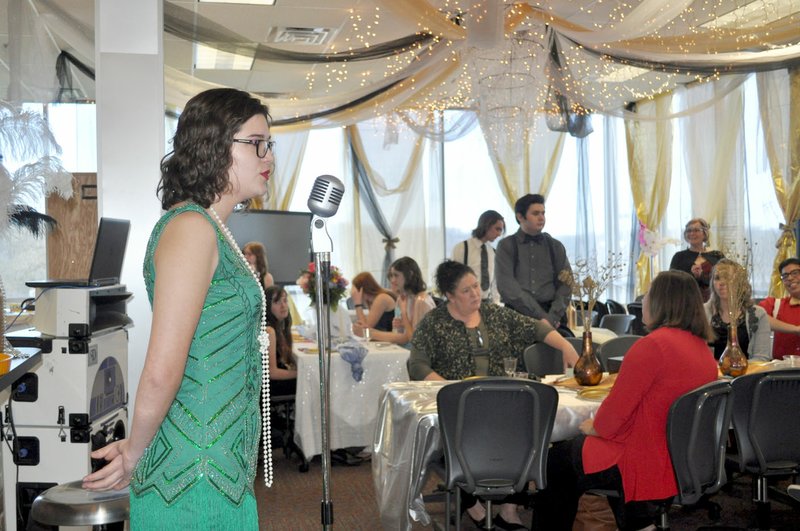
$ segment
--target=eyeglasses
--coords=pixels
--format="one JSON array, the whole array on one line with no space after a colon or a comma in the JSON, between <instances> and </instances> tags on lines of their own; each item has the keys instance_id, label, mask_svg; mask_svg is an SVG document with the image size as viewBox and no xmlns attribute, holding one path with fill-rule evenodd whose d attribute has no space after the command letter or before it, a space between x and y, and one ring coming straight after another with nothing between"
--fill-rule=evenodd
<instances>
[{"instance_id":1,"label":"eyeglasses","mask_svg":"<svg viewBox=\"0 0 800 531\"><path fill-rule=\"evenodd\" d=\"M484 341L481 332L479 328L476 329L476 334L478 345L481 349L484 345Z\"/></svg>"},{"instance_id":2,"label":"eyeglasses","mask_svg":"<svg viewBox=\"0 0 800 531\"><path fill-rule=\"evenodd\" d=\"M249 144L254 145L256 149L256 153L258 158L264 158L268 152L272 152L274 147L276 143L275 140L255 139L233 139L233 142L238 143Z\"/></svg>"},{"instance_id":3,"label":"eyeglasses","mask_svg":"<svg viewBox=\"0 0 800 531\"><path fill-rule=\"evenodd\" d=\"M789 271L780 275L781 280L784 281L791 279L797 278L800 274L800 269L795 269L790 271Z\"/></svg>"},{"instance_id":4,"label":"eyeglasses","mask_svg":"<svg viewBox=\"0 0 800 531\"><path fill-rule=\"evenodd\" d=\"M687 228L686 230L685 228L685 233L692 233L699 232L703 232L703 229L699 228Z\"/></svg>"}]
</instances>

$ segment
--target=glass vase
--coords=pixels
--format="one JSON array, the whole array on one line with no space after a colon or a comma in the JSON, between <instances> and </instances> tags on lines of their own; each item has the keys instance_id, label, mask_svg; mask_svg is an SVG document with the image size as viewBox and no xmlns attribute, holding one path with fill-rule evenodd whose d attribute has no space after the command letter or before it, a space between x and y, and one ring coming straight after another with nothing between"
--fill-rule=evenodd
<instances>
[{"instance_id":1,"label":"glass vase","mask_svg":"<svg viewBox=\"0 0 800 531\"><path fill-rule=\"evenodd\" d=\"M736 323L732 321L728 327L728 335L726 347L719 359L719 368L722 375L733 378L745 374L748 366L748 361L738 342Z\"/></svg>"},{"instance_id":2,"label":"glass vase","mask_svg":"<svg viewBox=\"0 0 800 531\"><path fill-rule=\"evenodd\" d=\"M592 335L590 331L584 331L582 339L582 351L578 360L574 368L574 376L578 384L586 386L593 386L599 384L602 379L603 373L600 363L594 352L592 340Z\"/></svg>"}]
</instances>

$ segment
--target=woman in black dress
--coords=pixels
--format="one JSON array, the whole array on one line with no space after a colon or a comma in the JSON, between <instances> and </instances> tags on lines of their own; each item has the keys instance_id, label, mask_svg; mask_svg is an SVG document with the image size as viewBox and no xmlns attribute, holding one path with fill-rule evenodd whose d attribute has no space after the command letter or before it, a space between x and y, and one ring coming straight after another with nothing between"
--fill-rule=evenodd
<instances>
[{"instance_id":1,"label":"woman in black dress","mask_svg":"<svg viewBox=\"0 0 800 531\"><path fill-rule=\"evenodd\" d=\"M724 255L719 251L713 251L707 250L710 230L709 222L701 218L694 218L687 223L684 230L684 239L689 245L688 249L677 252L673 257L670 264L670 269L684 271L691 274L697 282L702 294L704 302L708 300L710 293L711 272L713 267Z\"/></svg>"}]
</instances>

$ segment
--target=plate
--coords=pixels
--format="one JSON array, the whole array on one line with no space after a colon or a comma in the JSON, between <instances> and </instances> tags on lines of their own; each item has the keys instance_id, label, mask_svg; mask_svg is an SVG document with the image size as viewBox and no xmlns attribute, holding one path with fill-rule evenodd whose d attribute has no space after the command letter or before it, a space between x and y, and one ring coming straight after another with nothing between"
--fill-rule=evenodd
<instances>
[{"instance_id":1,"label":"plate","mask_svg":"<svg viewBox=\"0 0 800 531\"><path fill-rule=\"evenodd\" d=\"M370 345L375 347L376 348L386 348L392 346L392 343L388 342L381 341L378 341L374 342L370 342Z\"/></svg>"},{"instance_id":2,"label":"plate","mask_svg":"<svg viewBox=\"0 0 800 531\"><path fill-rule=\"evenodd\" d=\"M578 391L577 396L582 399L592 401L601 402L609 395L610 388L585 388Z\"/></svg>"}]
</instances>

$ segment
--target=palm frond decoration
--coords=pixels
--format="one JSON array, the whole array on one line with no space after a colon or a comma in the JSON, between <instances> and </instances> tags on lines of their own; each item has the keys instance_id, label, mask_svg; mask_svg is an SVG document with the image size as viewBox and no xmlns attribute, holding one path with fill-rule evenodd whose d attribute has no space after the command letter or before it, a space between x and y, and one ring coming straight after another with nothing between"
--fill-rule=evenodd
<instances>
[{"instance_id":1,"label":"palm frond decoration","mask_svg":"<svg viewBox=\"0 0 800 531\"><path fill-rule=\"evenodd\" d=\"M0 235L11 225L28 230L36 237L55 226L56 220L51 217L36 211L30 204L52 193L56 193L67 199L72 196L72 176L63 166L59 157L61 151L44 116L36 112L25 110L0 100ZM25 163L11 173L3 163L4 157Z\"/></svg>"}]
</instances>

